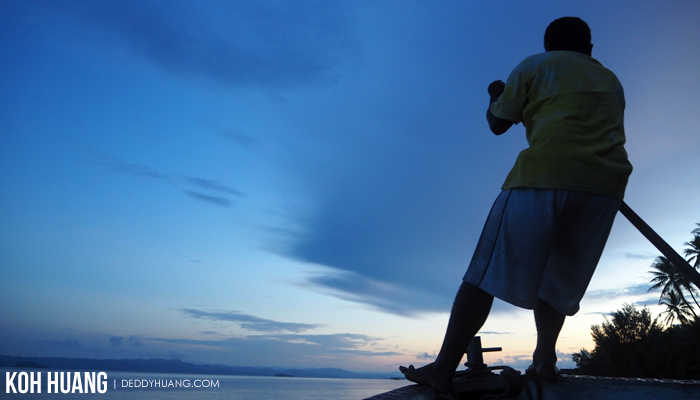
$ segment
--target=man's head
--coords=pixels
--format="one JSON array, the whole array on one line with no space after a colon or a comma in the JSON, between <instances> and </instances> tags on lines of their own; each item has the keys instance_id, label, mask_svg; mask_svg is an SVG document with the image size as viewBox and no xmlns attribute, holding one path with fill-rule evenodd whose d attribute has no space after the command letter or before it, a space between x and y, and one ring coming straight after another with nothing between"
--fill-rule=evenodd
<instances>
[{"instance_id":1,"label":"man's head","mask_svg":"<svg viewBox=\"0 0 700 400\"><path fill-rule=\"evenodd\" d=\"M567 50L579 52L590 56L592 49L590 28L584 21L576 17L565 17L554 20L547 28L544 37L545 51Z\"/></svg>"}]
</instances>

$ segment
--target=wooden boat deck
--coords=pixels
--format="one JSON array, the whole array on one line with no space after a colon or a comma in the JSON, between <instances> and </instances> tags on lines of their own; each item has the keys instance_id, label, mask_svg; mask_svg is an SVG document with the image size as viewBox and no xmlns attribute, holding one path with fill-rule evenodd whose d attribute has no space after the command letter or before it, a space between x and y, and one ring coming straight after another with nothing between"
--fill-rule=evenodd
<instances>
[{"instance_id":1,"label":"wooden boat deck","mask_svg":"<svg viewBox=\"0 0 700 400\"><path fill-rule=\"evenodd\" d=\"M700 400L700 381L690 381L655 379L598 377L573 375L562 375L556 383L544 382L537 382L533 380L523 380L523 385L528 385L532 398L528 397L527 390L522 390L525 386L518 388L519 394L513 399L524 400L535 400L540 390L541 400L687 400ZM453 387L460 400L477 400L486 394L497 394L505 391L507 383L505 379L497 375L485 377L455 379ZM452 399L448 396L438 396L432 388L414 384L371 397L364 400L425 400Z\"/></svg>"}]
</instances>

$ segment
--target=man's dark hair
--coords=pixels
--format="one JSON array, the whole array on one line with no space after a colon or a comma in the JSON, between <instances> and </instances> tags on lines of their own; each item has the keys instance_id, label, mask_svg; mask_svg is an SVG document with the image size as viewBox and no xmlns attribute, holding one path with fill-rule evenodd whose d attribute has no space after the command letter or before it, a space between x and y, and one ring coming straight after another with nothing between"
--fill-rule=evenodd
<instances>
[{"instance_id":1,"label":"man's dark hair","mask_svg":"<svg viewBox=\"0 0 700 400\"><path fill-rule=\"evenodd\" d=\"M578 51L590 49L591 39L590 27L584 21L577 17L564 17L555 20L549 24L545 32L544 38L544 42L549 45L552 50L569 50Z\"/></svg>"}]
</instances>

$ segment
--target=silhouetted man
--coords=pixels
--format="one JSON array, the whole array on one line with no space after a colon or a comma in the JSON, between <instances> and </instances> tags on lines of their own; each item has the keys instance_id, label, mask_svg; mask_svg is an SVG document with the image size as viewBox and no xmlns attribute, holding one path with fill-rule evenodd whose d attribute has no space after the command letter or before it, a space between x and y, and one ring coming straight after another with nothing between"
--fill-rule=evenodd
<instances>
[{"instance_id":1,"label":"silhouetted man","mask_svg":"<svg viewBox=\"0 0 700 400\"><path fill-rule=\"evenodd\" d=\"M590 56L592 49L590 30L586 22L574 17L564 17L554 21L547 27L544 38L545 52L528 57L515 68L506 82L495 81L487 87L490 98L487 119L491 131L497 135L504 134L513 124L524 123L529 147L520 153L489 215L470 265L455 299L444 341L435 362L420 368L400 367L407 379L417 383L430 385L439 393L450 393L454 373L469 343L487 319L494 296L514 305L534 311L538 337L532 364L527 372L550 382L557 378L555 346L566 316L575 314L602 253L625 190L632 168L624 148L625 138L623 119L625 103L622 87L615 75Z\"/></svg>"}]
</instances>

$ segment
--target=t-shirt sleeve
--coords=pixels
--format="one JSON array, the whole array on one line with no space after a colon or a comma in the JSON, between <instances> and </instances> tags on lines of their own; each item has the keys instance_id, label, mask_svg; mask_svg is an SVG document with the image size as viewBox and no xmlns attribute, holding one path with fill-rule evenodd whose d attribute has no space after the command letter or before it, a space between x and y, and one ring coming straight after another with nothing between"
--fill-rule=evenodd
<instances>
[{"instance_id":1,"label":"t-shirt sleeve","mask_svg":"<svg viewBox=\"0 0 700 400\"><path fill-rule=\"evenodd\" d=\"M527 95L529 87L529 75L524 67L525 61L514 69L507 80L504 91L497 101L491 104L490 109L491 113L496 117L518 123L523 120L523 111L527 103Z\"/></svg>"}]
</instances>

